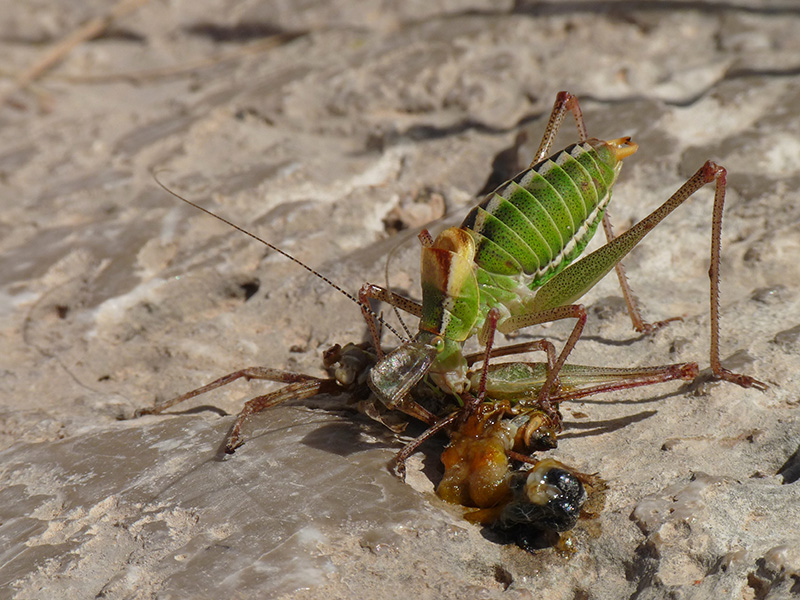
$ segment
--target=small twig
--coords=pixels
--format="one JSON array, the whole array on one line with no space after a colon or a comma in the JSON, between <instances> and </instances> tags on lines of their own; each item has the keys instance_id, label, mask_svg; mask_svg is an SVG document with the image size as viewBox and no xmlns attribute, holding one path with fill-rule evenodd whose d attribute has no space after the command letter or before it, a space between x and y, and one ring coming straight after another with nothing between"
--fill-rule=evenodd
<instances>
[{"instance_id":1,"label":"small twig","mask_svg":"<svg viewBox=\"0 0 800 600\"><path fill-rule=\"evenodd\" d=\"M236 60L246 55L259 53L274 48L291 41L305 34L304 32L288 32L274 35L262 40L213 57L193 61L164 67L117 73L111 73L88 75L60 75L58 79L75 83L105 83L123 81L143 82L192 73L200 69L212 67L225 62Z\"/></svg>"},{"instance_id":2,"label":"small twig","mask_svg":"<svg viewBox=\"0 0 800 600\"><path fill-rule=\"evenodd\" d=\"M96 37L104 32L111 24L115 20L137 9L149 0L119 0L107 14L91 19L70 33L54 45L47 49L35 62L16 77L10 89L0 95L0 107L16 92L25 89L45 72L61 61L73 48L83 42Z\"/></svg>"}]
</instances>

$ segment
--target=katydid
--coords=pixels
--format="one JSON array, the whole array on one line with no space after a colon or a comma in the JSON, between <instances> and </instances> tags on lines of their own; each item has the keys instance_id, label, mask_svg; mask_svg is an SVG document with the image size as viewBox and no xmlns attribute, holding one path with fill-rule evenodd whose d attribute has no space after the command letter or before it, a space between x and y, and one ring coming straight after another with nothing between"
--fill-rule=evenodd
<instances>
[{"instance_id":1,"label":"katydid","mask_svg":"<svg viewBox=\"0 0 800 600\"><path fill-rule=\"evenodd\" d=\"M636 152L638 146L628 137L604 141L588 137L577 98L568 92L559 92L538 151L530 166L511 180L501 185L467 215L461 226L448 228L433 239L426 231L422 235L422 304L409 306L408 301L377 286L366 284L359 295L362 302L371 297L394 304L420 317L419 331L412 340L383 357L369 373L369 386L386 406L412 412L416 409L407 394L426 374L442 389L461 396L471 389L462 349L466 340L477 334L482 343L491 346L496 331L510 333L529 326L569 318L577 321L538 394L541 408L557 419L552 395L558 388L558 378L588 319L583 305L574 303L615 267L636 331L651 332L669 321L650 324L642 321L627 284L621 261L654 226L703 186L715 181L710 276L710 364L714 378L765 391L766 385L752 377L726 370L719 359L719 274L722 214L726 187L726 170L709 160L659 208L615 239L606 209L623 160ZM546 158L567 111L574 114L580 141ZM602 221L609 243L575 262ZM365 311L366 317L377 343L377 327Z\"/></svg>"}]
</instances>

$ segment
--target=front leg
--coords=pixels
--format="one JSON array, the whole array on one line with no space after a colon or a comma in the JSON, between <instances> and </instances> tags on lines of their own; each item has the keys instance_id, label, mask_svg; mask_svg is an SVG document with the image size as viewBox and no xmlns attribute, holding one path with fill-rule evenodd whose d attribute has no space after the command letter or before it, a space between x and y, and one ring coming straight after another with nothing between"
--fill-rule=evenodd
<instances>
[{"instance_id":1,"label":"front leg","mask_svg":"<svg viewBox=\"0 0 800 600\"><path fill-rule=\"evenodd\" d=\"M380 333L375 315L369 307L369 300L372 299L387 303L416 317L421 317L422 313L422 306L419 304L405 297L373 284L365 283L359 291L358 298L358 302L371 335L378 359L382 359L384 355L380 343Z\"/></svg>"}]
</instances>

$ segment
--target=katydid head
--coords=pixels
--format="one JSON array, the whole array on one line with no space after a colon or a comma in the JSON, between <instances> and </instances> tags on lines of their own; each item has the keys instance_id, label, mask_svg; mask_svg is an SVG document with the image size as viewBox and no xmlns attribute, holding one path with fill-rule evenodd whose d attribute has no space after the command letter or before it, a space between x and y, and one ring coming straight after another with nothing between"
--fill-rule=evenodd
<instances>
[{"instance_id":1,"label":"katydid head","mask_svg":"<svg viewBox=\"0 0 800 600\"><path fill-rule=\"evenodd\" d=\"M593 138L587 141L598 153L601 160L610 166L614 166L618 165L626 158L634 154L638 149L638 144L632 141L628 136L606 141Z\"/></svg>"},{"instance_id":2,"label":"katydid head","mask_svg":"<svg viewBox=\"0 0 800 600\"><path fill-rule=\"evenodd\" d=\"M605 142L613 152L617 161L621 161L635 153L638 149L638 144L632 141L630 137L622 137L612 140L610 140Z\"/></svg>"},{"instance_id":3,"label":"katydid head","mask_svg":"<svg viewBox=\"0 0 800 600\"><path fill-rule=\"evenodd\" d=\"M346 390L362 386L365 380L367 372L376 361L375 353L360 345L349 343L342 347L338 343L323 352L323 363L326 369L333 375L339 386Z\"/></svg>"}]
</instances>

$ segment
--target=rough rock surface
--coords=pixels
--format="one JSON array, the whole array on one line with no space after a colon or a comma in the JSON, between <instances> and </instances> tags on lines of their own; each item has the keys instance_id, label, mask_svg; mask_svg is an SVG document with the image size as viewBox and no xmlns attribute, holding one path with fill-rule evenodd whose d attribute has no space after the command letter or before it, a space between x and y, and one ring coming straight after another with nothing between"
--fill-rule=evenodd
<instances>
[{"instance_id":1,"label":"rough rock surface","mask_svg":"<svg viewBox=\"0 0 800 600\"><path fill-rule=\"evenodd\" d=\"M800 10L795 2L435 2L274 1L260 3L202 0L190 3L152 2L114 24L104 36L76 47L62 64L0 110L0 598L394 598L770 598L787 598L800 590L800 424L797 419L800 384L800 71ZM566 559L550 548L532 555L494 539L434 496L441 442L431 443L412 461L407 485L384 468L403 440L346 408L342 396L280 407L253 418L244 447L224 461L219 448L243 400L272 387L240 382L163 416L120 420L236 368L258 364L320 375L320 352L332 344L365 339L365 328L356 306L295 265L167 195L154 184L153 170L174 189L272 241L353 292L366 280L382 284L387 257L392 288L418 298L416 226L448 213L432 230L457 222L480 192L533 154L555 94L561 88L580 95L590 134L604 139L632 134L642 149L625 164L611 211L622 231L659 204L709 157L730 170L723 236L722 361L769 383L767 393L704 380L596 397L565 407L566 428L555 456L583 471L599 473L610 485L602 516L574 530L576 553ZM632 333L613 276L588 293L589 325L571 360L586 364L631 366L695 360L708 367L708 271L711 192L705 189L665 221L625 262L648 318L685 317L647 338ZM74 6L45 1L8 4L0 24L4 70L21 71L50 42L108 7L98 0ZM528 333L564 342L567 323ZM558 147L575 139L567 121ZM521 131L528 137L515 157L514 142Z\"/></svg>"}]
</instances>

